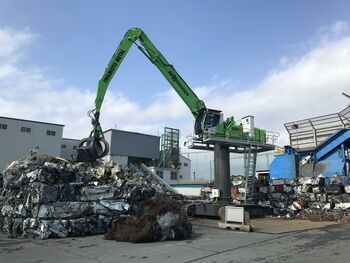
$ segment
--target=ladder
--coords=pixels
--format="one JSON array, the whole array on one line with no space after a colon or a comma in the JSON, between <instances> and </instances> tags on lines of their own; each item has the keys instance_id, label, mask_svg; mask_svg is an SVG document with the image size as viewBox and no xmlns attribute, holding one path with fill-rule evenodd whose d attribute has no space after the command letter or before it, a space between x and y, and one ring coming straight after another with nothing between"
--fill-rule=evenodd
<instances>
[{"instance_id":1,"label":"ladder","mask_svg":"<svg viewBox=\"0 0 350 263\"><path fill-rule=\"evenodd\" d=\"M245 194L244 203L251 203L253 202L254 192L254 182L256 169L257 153L256 148L254 148L251 144L250 146L245 148L244 151L244 176L246 181L245 184Z\"/></svg>"}]
</instances>

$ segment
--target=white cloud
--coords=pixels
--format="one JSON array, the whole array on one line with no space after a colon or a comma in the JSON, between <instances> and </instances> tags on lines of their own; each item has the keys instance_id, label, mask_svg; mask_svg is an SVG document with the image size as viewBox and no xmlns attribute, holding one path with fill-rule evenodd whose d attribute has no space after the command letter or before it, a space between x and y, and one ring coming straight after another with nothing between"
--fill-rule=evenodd
<instances>
[{"instance_id":1,"label":"white cloud","mask_svg":"<svg viewBox=\"0 0 350 263\"><path fill-rule=\"evenodd\" d=\"M282 123L329 113L338 112L349 103L341 94L341 92L350 92L350 36L346 22L336 22L333 26L323 27L322 32L323 37L314 47L301 57L297 59L293 59L293 62L281 69L278 68L268 75L259 83L251 89L232 93L225 96L219 96L208 100L207 105L211 104L218 108L223 109L225 113L232 113L237 117L241 117L247 114L251 114L255 115L257 125L267 129L280 132L282 136L279 144L288 144L287 135Z\"/></svg>"},{"instance_id":2,"label":"white cloud","mask_svg":"<svg viewBox=\"0 0 350 263\"><path fill-rule=\"evenodd\" d=\"M320 27L316 35L315 39L321 43L322 44L326 44L330 41L339 39L345 35L349 34L349 26L347 22L343 21L337 21L331 25L324 25Z\"/></svg>"},{"instance_id":3,"label":"white cloud","mask_svg":"<svg viewBox=\"0 0 350 263\"><path fill-rule=\"evenodd\" d=\"M0 62L5 63L3 62L10 63L14 63L20 59L23 54L23 48L32 42L36 36L27 28L18 31L8 28L0 28Z\"/></svg>"},{"instance_id":4,"label":"white cloud","mask_svg":"<svg viewBox=\"0 0 350 263\"><path fill-rule=\"evenodd\" d=\"M350 36L347 23L339 21L331 26L324 26L316 33L318 41L302 56L298 58L290 57L288 53L276 62L276 67L267 76L254 86L247 90L236 90L237 81L220 79L217 74L213 77L212 84L195 88L195 93L206 103L207 107L223 110L225 116L234 115L236 121L246 115L251 114L255 116L257 126L269 130L281 132L283 136L279 143L284 144L288 143L283 123L294 120L340 111L348 102L341 92L350 92ZM25 55L24 49L33 42L36 36L27 29L18 31L0 28L0 46L10 45L0 52L0 115L61 123L66 125L64 137L83 138L89 133L90 125L86 112L93 107L95 92L68 85L64 80L51 77L43 69L23 69L18 62L22 57L15 54ZM193 131L193 118L185 105L173 90L168 90L156 96L154 101L144 108L123 94L109 89L102 111L101 120L104 129L114 128L116 123L117 128L155 134L161 132L164 126L176 127L182 131L182 138Z\"/></svg>"}]
</instances>

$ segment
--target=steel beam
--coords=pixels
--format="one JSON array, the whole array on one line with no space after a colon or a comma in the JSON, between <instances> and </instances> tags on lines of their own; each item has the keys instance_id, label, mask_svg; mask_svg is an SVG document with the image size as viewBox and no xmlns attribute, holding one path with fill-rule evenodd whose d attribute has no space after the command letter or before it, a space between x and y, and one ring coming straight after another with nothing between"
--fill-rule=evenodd
<instances>
[{"instance_id":1,"label":"steel beam","mask_svg":"<svg viewBox=\"0 0 350 263\"><path fill-rule=\"evenodd\" d=\"M229 203L231 198L230 193L231 180L230 179L230 169L229 150L229 146L224 144L216 143L214 146L214 169L215 187L219 189L220 189L220 202L225 203Z\"/></svg>"}]
</instances>

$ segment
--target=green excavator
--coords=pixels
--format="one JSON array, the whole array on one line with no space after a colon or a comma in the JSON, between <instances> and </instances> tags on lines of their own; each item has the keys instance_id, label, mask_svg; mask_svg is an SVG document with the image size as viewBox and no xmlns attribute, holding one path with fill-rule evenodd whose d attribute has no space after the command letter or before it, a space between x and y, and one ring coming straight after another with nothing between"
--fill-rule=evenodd
<instances>
[{"instance_id":1,"label":"green excavator","mask_svg":"<svg viewBox=\"0 0 350 263\"><path fill-rule=\"evenodd\" d=\"M156 66L188 107L195 119L194 132L199 140L203 140L208 136L239 140L249 140L266 143L266 134L265 130L254 128L254 133L245 133L241 124L237 124L232 116L223 121L223 113L219 110L208 109L203 101L199 99L193 91L182 78L175 69L165 58L140 28L133 28L128 30L119 45L112 57L103 75L99 81L95 103L95 109L88 112L93 126L90 136L81 140L75 154L75 160L92 162L107 155L109 150L109 146L104 137L102 129L99 120L101 107L108 87L112 79L132 45L135 44L142 53Z\"/></svg>"}]
</instances>

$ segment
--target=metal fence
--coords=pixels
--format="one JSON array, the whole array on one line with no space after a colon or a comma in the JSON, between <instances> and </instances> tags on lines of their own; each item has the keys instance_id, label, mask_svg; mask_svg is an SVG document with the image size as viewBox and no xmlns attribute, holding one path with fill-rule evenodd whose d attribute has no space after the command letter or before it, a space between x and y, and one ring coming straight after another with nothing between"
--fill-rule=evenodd
<instances>
[{"instance_id":1,"label":"metal fence","mask_svg":"<svg viewBox=\"0 0 350 263\"><path fill-rule=\"evenodd\" d=\"M284 125L288 132L291 146L300 151L310 151L314 149L318 146L337 130L350 127L350 106L349 106L338 113L335 113L311 118L285 123Z\"/></svg>"}]
</instances>

